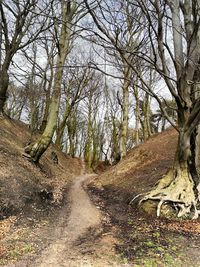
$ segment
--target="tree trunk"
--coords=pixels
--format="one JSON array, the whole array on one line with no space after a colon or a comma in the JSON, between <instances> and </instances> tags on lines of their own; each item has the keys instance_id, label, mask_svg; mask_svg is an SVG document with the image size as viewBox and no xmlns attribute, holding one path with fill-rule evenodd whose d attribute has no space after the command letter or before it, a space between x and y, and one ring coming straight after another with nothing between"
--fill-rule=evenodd
<instances>
[{"instance_id":1,"label":"tree trunk","mask_svg":"<svg viewBox=\"0 0 200 267\"><path fill-rule=\"evenodd\" d=\"M48 118L50 103L50 87L49 89L46 93L46 97L45 104L44 113L42 121L40 128L40 131L41 133L44 132L44 131L46 127Z\"/></svg>"},{"instance_id":2,"label":"tree trunk","mask_svg":"<svg viewBox=\"0 0 200 267\"><path fill-rule=\"evenodd\" d=\"M147 106L146 100L147 99L143 100L142 106L144 119L143 118L142 125L143 133L143 137L144 143L148 138L148 133L147 122L147 118L146 114L147 116L146 112L147 110L146 106Z\"/></svg>"},{"instance_id":3,"label":"tree trunk","mask_svg":"<svg viewBox=\"0 0 200 267\"><path fill-rule=\"evenodd\" d=\"M63 138L64 132L66 125L66 121L65 123L62 121L60 126L59 127L56 131L56 139L55 143L61 150L62 148Z\"/></svg>"},{"instance_id":4,"label":"tree trunk","mask_svg":"<svg viewBox=\"0 0 200 267\"><path fill-rule=\"evenodd\" d=\"M146 92L144 99L142 103L142 107L143 113L144 118L142 122L143 133L144 143L152 134L152 133L150 125L150 101L149 96Z\"/></svg>"},{"instance_id":5,"label":"tree trunk","mask_svg":"<svg viewBox=\"0 0 200 267\"><path fill-rule=\"evenodd\" d=\"M151 137L152 135L152 131L150 121L151 114L150 101L150 97L151 96L147 95L147 108L146 115L147 123L147 127L148 137Z\"/></svg>"},{"instance_id":6,"label":"tree trunk","mask_svg":"<svg viewBox=\"0 0 200 267\"><path fill-rule=\"evenodd\" d=\"M43 85L43 89L45 92L45 107L43 109L43 116L40 128L40 131L41 133L44 132L47 122L49 112L50 102L51 92L53 81L54 72L53 69L53 63L54 61L51 56L48 55L48 60L47 69L45 71L43 81L44 81ZM46 90L47 79L46 75L47 75L48 66L50 66L50 76L47 88Z\"/></svg>"},{"instance_id":7,"label":"tree trunk","mask_svg":"<svg viewBox=\"0 0 200 267\"><path fill-rule=\"evenodd\" d=\"M9 78L8 71L6 69L2 68L2 70L0 72L0 114L4 113L3 112L4 107L6 99L6 93L8 88L9 82Z\"/></svg>"},{"instance_id":8,"label":"tree trunk","mask_svg":"<svg viewBox=\"0 0 200 267\"><path fill-rule=\"evenodd\" d=\"M57 67L55 75L54 87L50 106L48 120L46 126L46 127L43 133L37 141L32 143L28 146L25 149L25 153L27 153L31 157L33 161L37 163L42 155L46 150L51 142L54 133L56 128L57 120L59 109L60 97L60 93L62 77L63 70L62 68L63 62L64 61L59 58L58 57Z\"/></svg>"},{"instance_id":9,"label":"tree trunk","mask_svg":"<svg viewBox=\"0 0 200 267\"><path fill-rule=\"evenodd\" d=\"M55 70L54 83L50 106L49 109L48 121L47 122L46 127L43 133L39 138L39 139L29 145L25 149L25 153L29 155L33 161L37 163L50 144L57 125L57 121L59 110L60 98L61 86L62 84L63 68L68 52L69 54L70 36L71 33L70 28L71 24L72 14L71 6L63 0L62 5L62 23L58 46L58 52L56 66Z\"/></svg>"},{"instance_id":10,"label":"tree trunk","mask_svg":"<svg viewBox=\"0 0 200 267\"><path fill-rule=\"evenodd\" d=\"M154 200L158 201L157 212L157 216L160 216L161 208L162 204L172 204L178 212L178 218L193 213L193 218L198 218L199 212L197 209L197 205L200 197L198 185L199 185L199 178L194 175L196 172L196 168L195 164L191 164L192 160L191 148L194 143L190 144L195 140L194 136L187 135L187 132L182 129L179 134L179 137L173 167L168 172L158 183L155 188L146 195L141 201Z\"/></svg>"},{"instance_id":11,"label":"tree trunk","mask_svg":"<svg viewBox=\"0 0 200 267\"><path fill-rule=\"evenodd\" d=\"M197 130L196 143L196 149L195 162L197 169L200 169L200 126L197 126Z\"/></svg>"},{"instance_id":12,"label":"tree trunk","mask_svg":"<svg viewBox=\"0 0 200 267\"><path fill-rule=\"evenodd\" d=\"M89 105L88 117L88 121L87 138L85 147L85 151L84 155L86 166L89 168L87 169L91 169L92 165L93 151L92 128L92 124L91 103Z\"/></svg>"},{"instance_id":13,"label":"tree trunk","mask_svg":"<svg viewBox=\"0 0 200 267\"><path fill-rule=\"evenodd\" d=\"M111 158L112 162L116 163L119 162L120 158L120 153L118 137L119 128L116 121L118 120L116 119L115 115L112 115L112 136L111 145L112 143L111 147L112 149L111 154Z\"/></svg>"},{"instance_id":14,"label":"tree trunk","mask_svg":"<svg viewBox=\"0 0 200 267\"><path fill-rule=\"evenodd\" d=\"M124 76L125 78L122 89L123 91L123 95L122 114L122 124L121 128L120 145L120 156L122 160L126 155L126 145L127 141L128 125L128 121L129 103L129 90L131 74L132 74L130 67L129 67L125 70L125 74Z\"/></svg>"},{"instance_id":15,"label":"tree trunk","mask_svg":"<svg viewBox=\"0 0 200 267\"><path fill-rule=\"evenodd\" d=\"M31 108L30 121L30 127L31 133L33 133L37 131L38 129L38 116L39 112L37 104L36 105L35 100L33 104L31 104Z\"/></svg>"},{"instance_id":16,"label":"tree trunk","mask_svg":"<svg viewBox=\"0 0 200 267\"><path fill-rule=\"evenodd\" d=\"M138 145L140 140L139 139L139 130L140 114L139 100L139 96L137 84L136 84L133 89L134 89L135 105L135 132L134 136L135 142L136 147Z\"/></svg>"},{"instance_id":17,"label":"tree trunk","mask_svg":"<svg viewBox=\"0 0 200 267\"><path fill-rule=\"evenodd\" d=\"M75 148L76 144L75 143L76 139L75 141L76 133L76 116L74 111L69 118L68 122L67 123L68 132L69 142L69 154L72 158L73 157L75 156Z\"/></svg>"},{"instance_id":18,"label":"tree trunk","mask_svg":"<svg viewBox=\"0 0 200 267\"><path fill-rule=\"evenodd\" d=\"M55 144L62 149L62 143L64 132L66 125L67 120L70 114L70 106L68 100L66 100L66 106L64 116L62 121L58 127L56 131L56 139Z\"/></svg>"}]
</instances>

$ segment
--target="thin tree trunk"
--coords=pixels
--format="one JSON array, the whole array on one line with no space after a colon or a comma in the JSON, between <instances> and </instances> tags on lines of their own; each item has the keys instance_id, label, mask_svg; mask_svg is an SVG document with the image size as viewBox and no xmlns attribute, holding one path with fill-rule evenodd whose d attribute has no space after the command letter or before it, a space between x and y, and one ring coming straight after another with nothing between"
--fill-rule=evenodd
<instances>
[{"instance_id":1,"label":"thin tree trunk","mask_svg":"<svg viewBox=\"0 0 200 267\"><path fill-rule=\"evenodd\" d=\"M142 104L143 114L144 118L142 123L143 129L143 138L144 142L148 139L148 135L147 122L147 109L146 96L145 99L144 99Z\"/></svg>"},{"instance_id":2,"label":"thin tree trunk","mask_svg":"<svg viewBox=\"0 0 200 267\"><path fill-rule=\"evenodd\" d=\"M144 142L152 135L152 133L150 125L150 101L149 96L150 95L146 94L145 95L142 106L144 119L143 120L142 124L143 128L143 132Z\"/></svg>"},{"instance_id":3,"label":"thin tree trunk","mask_svg":"<svg viewBox=\"0 0 200 267\"><path fill-rule=\"evenodd\" d=\"M75 155L75 149L76 143L75 145L76 129L76 120L74 112L73 112L69 118L69 119L67 123L68 132L69 142L69 152L70 156L74 157Z\"/></svg>"},{"instance_id":4,"label":"thin tree trunk","mask_svg":"<svg viewBox=\"0 0 200 267\"><path fill-rule=\"evenodd\" d=\"M152 131L150 123L151 110L150 105L150 97L147 93L147 105L146 109L147 107L146 115L147 123L147 127L148 137L151 137L152 135Z\"/></svg>"},{"instance_id":5,"label":"thin tree trunk","mask_svg":"<svg viewBox=\"0 0 200 267\"><path fill-rule=\"evenodd\" d=\"M92 116L91 111L92 113L91 108L91 99L89 99L89 106L88 117L88 121L87 138L85 148L85 156L84 156L86 164L89 169L91 169L92 165L93 146L92 141Z\"/></svg>"},{"instance_id":6,"label":"thin tree trunk","mask_svg":"<svg viewBox=\"0 0 200 267\"><path fill-rule=\"evenodd\" d=\"M118 141L118 128L116 124L116 119L114 115L112 115L112 154L111 152L112 162L113 160L116 164L120 159L119 143Z\"/></svg>"},{"instance_id":7,"label":"thin tree trunk","mask_svg":"<svg viewBox=\"0 0 200 267\"><path fill-rule=\"evenodd\" d=\"M129 66L125 70L123 88L122 86L123 95L122 114L122 123L121 127L120 146L120 156L122 160L126 155L126 145L127 141L128 125L128 121L129 103L129 92L130 80L132 73L132 72Z\"/></svg>"},{"instance_id":8,"label":"thin tree trunk","mask_svg":"<svg viewBox=\"0 0 200 267\"><path fill-rule=\"evenodd\" d=\"M134 88L135 104L135 133L134 140L135 138L135 143L136 147L138 145L140 140L139 139L139 126L140 118L140 114L139 99L138 92L137 83Z\"/></svg>"}]
</instances>

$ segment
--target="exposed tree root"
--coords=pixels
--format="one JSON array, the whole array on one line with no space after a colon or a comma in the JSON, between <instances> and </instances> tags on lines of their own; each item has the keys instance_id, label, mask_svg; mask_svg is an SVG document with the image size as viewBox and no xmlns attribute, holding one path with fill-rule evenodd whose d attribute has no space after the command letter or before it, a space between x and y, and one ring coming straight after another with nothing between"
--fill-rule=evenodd
<instances>
[{"instance_id":1,"label":"exposed tree root","mask_svg":"<svg viewBox=\"0 0 200 267\"><path fill-rule=\"evenodd\" d=\"M200 194L199 193L199 189L197 186L196 190L198 194L198 198L195 194L194 189L194 183L190 174L185 170L178 169L175 173L171 170L160 180L156 186L141 199L139 203L150 200L154 200L158 201L157 210L157 215L159 218L161 211L162 205L165 203L172 204L178 212L178 217L180 217L193 214L193 219L197 219L200 213L200 210L197 209L197 205L199 201ZM138 197L142 194L135 196L131 202L131 203Z\"/></svg>"}]
</instances>

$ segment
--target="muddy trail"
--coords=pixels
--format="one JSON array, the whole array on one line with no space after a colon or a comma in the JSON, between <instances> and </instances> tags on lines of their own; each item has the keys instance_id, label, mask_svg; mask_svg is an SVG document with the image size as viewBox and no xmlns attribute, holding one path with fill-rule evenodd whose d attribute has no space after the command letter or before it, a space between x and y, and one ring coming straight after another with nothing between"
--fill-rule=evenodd
<instances>
[{"instance_id":1,"label":"muddy trail","mask_svg":"<svg viewBox=\"0 0 200 267\"><path fill-rule=\"evenodd\" d=\"M48 229L51 233L51 242L42 250L40 254L32 258L27 258L27 259L14 264L6 265L8 267L81 267L86 266L88 267L93 266L97 267L120 266L128 266L126 265L121 265L115 256L114 249L114 239L111 233L103 235L103 229L102 224L103 216L100 211L99 207L95 206L90 199L86 191L84 190L83 185L87 180L90 180L95 176L91 174L84 174L76 178L68 193L68 201L70 204L70 212L69 216L65 214L65 209L63 209L59 216L57 225Z\"/></svg>"}]
</instances>

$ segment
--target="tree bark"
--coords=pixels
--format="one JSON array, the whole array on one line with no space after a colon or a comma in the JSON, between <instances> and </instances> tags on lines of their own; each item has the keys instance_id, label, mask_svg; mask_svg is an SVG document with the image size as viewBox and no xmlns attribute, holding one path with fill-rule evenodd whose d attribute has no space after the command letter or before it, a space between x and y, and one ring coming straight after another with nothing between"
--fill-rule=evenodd
<instances>
[{"instance_id":1,"label":"tree bark","mask_svg":"<svg viewBox=\"0 0 200 267\"><path fill-rule=\"evenodd\" d=\"M50 87L49 89L46 93L45 105L43 119L42 117L42 122L40 127L40 131L41 133L44 132L44 131L46 127L48 118L50 103Z\"/></svg>"},{"instance_id":2,"label":"tree bark","mask_svg":"<svg viewBox=\"0 0 200 267\"><path fill-rule=\"evenodd\" d=\"M63 67L65 57L61 56L63 57L58 56L57 65L55 76L54 85L49 112L48 120L45 129L43 133L37 141L32 143L28 146L25 149L25 153L26 153L30 156L33 161L37 163L50 144L54 133L56 128L57 120L59 109L60 97L60 93L62 78L63 70L62 65Z\"/></svg>"},{"instance_id":3,"label":"tree bark","mask_svg":"<svg viewBox=\"0 0 200 267\"><path fill-rule=\"evenodd\" d=\"M2 68L2 70L0 72L0 114L4 113L3 112L4 107L7 96L6 95L9 83L9 78L8 71L6 69Z\"/></svg>"},{"instance_id":4,"label":"tree bark","mask_svg":"<svg viewBox=\"0 0 200 267\"><path fill-rule=\"evenodd\" d=\"M135 141L135 145L137 146L138 145L140 141L139 134L139 130L140 114L139 98L138 85L137 87L138 79L133 89L135 100L135 132L133 137Z\"/></svg>"},{"instance_id":5,"label":"tree bark","mask_svg":"<svg viewBox=\"0 0 200 267\"><path fill-rule=\"evenodd\" d=\"M191 137L188 133L186 129L183 128L179 134L178 143L173 166L168 172L149 193L146 194L144 198L139 202L150 200L154 200L158 201L157 212L157 216L160 216L161 209L162 205L167 203L169 205L173 204L172 206L178 210L178 217L186 216L193 214L194 219L198 218L199 212L197 209L197 205L200 197L199 187L199 179L196 175L196 168L195 164L191 164L193 161L191 151L192 146L191 141L194 142L195 138L194 136Z\"/></svg>"},{"instance_id":6,"label":"tree bark","mask_svg":"<svg viewBox=\"0 0 200 267\"><path fill-rule=\"evenodd\" d=\"M77 123L76 121L75 112L72 112L67 123L68 134L69 140L69 155L72 157L74 157L76 152L75 149L76 151L76 138L75 140L76 136L76 127L77 127L76 123Z\"/></svg>"},{"instance_id":7,"label":"tree bark","mask_svg":"<svg viewBox=\"0 0 200 267\"><path fill-rule=\"evenodd\" d=\"M58 127L56 131L56 139L55 144L62 149L62 144L63 136L66 125L67 120L70 114L71 108L70 110L70 106L68 100L66 100L66 104L65 111L63 118L63 119Z\"/></svg>"},{"instance_id":8,"label":"tree bark","mask_svg":"<svg viewBox=\"0 0 200 267\"><path fill-rule=\"evenodd\" d=\"M123 97L122 112L122 123L121 127L120 144L120 156L122 160L126 155L126 145L127 141L128 125L128 121L129 103L129 92L130 80L132 73L132 72L129 66L125 70L124 77L124 81L122 89L123 93Z\"/></svg>"},{"instance_id":9,"label":"tree bark","mask_svg":"<svg viewBox=\"0 0 200 267\"><path fill-rule=\"evenodd\" d=\"M55 72L53 89L49 111L48 120L44 131L42 135L36 141L31 143L30 145L25 148L25 152L33 161L37 163L50 144L57 125L57 120L59 111L60 97L61 88L63 72L63 68L67 55L69 51L71 28L71 23L73 8L71 11L71 6L64 1L62 1L62 23L61 30L59 38L58 47L58 52Z\"/></svg>"},{"instance_id":10,"label":"tree bark","mask_svg":"<svg viewBox=\"0 0 200 267\"><path fill-rule=\"evenodd\" d=\"M93 150L92 129L92 106L91 100L92 102L92 97L90 94L89 98L89 102L88 119L87 138L85 148L84 156L86 164L86 165L90 170L92 167Z\"/></svg>"}]
</instances>

